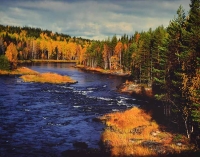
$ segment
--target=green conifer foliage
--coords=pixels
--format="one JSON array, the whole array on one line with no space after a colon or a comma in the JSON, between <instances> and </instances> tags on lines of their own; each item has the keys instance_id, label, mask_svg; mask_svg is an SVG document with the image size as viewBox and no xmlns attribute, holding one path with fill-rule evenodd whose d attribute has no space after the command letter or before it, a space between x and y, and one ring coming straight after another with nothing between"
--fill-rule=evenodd
<instances>
[{"instance_id":1,"label":"green conifer foliage","mask_svg":"<svg viewBox=\"0 0 200 157\"><path fill-rule=\"evenodd\" d=\"M4 55L0 55L0 70L9 70L10 68L10 64L6 56Z\"/></svg>"}]
</instances>

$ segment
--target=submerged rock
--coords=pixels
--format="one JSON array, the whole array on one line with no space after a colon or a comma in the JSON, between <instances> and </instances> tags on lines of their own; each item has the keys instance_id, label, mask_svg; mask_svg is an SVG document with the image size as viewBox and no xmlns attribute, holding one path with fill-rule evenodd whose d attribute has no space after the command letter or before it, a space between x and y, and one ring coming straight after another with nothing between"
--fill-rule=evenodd
<instances>
[{"instance_id":1,"label":"submerged rock","mask_svg":"<svg viewBox=\"0 0 200 157\"><path fill-rule=\"evenodd\" d=\"M79 150L67 150L61 153L62 155L62 157L109 157L110 155L109 153L102 151L98 149L97 149L87 148L89 149Z\"/></svg>"},{"instance_id":2,"label":"submerged rock","mask_svg":"<svg viewBox=\"0 0 200 157\"><path fill-rule=\"evenodd\" d=\"M92 119L92 121L97 122L102 122L102 120L98 117L96 117Z\"/></svg>"},{"instance_id":3,"label":"submerged rock","mask_svg":"<svg viewBox=\"0 0 200 157\"><path fill-rule=\"evenodd\" d=\"M73 143L73 146L81 149L87 149L88 148L88 144L84 142L77 142Z\"/></svg>"}]
</instances>

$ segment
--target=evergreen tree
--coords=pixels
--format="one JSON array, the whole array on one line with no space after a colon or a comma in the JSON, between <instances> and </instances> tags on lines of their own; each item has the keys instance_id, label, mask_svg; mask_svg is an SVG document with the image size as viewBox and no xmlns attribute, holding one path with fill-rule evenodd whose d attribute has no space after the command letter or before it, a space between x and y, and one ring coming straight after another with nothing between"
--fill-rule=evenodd
<instances>
[{"instance_id":1,"label":"evergreen tree","mask_svg":"<svg viewBox=\"0 0 200 157\"><path fill-rule=\"evenodd\" d=\"M10 69L10 65L8 60L6 56L4 55L0 55L0 70L9 70Z\"/></svg>"},{"instance_id":2,"label":"evergreen tree","mask_svg":"<svg viewBox=\"0 0 200 157\"><path fill-rule=\"evenodd\" d=\"M154 30L156 31L153 31L150 45L151 63L150 67L151 71L150 78L149 77L151 83L153 83L154 93L157 94L163 93L165 90L164 91L166 72L166 67L167 53L168 49L167 48L168 40L166 31L163 26L159 26L159 27Z\"/></svg>"},{"instance_id":3,"label":"evergreen tree","mask_svg":"<svg viewBox=\"0 0 200 157\"><path fill-rule=\"evenodd\" d=\"M167 88L166 99L172 106L173 110L175 114L174 115L175 120L179 126L183 126L181 122L184 122L185 129L187 134L188 138L190 138L191 132L191 127L189 123L190 119L190 113L188 104L188 101L185 96L183 88L184 88L184 84L183 83L185 74L186 74L185 68L184 68L187 63L188 53L187 49L184 44L185 43L186 29L185 31L186 20L184 11L182 7L181 5L177 11L177 18L176 18L172 21L171 22L167 30L169 34L169 40L168 51L169 49L168 58L167 71L166 84Z\"/></svg>"},{"instance_id":4,"label":"evergreen tree","mask_svg":"<svg viewBox=\"0 0 200 157\"><path fill-rule=\"evenodd\" d=\"M187 47L188 54L187 63L184 67L186 72L184 79L184 85L185 85L183 89L184 91L184 95L188 101L187 105L189 109L190 114L190 124L192 127L193 132L194 130L194 136L198 136L198 134L200 123L200 97L199 99L200 91L200 58L200 17L200 0L191 0L190 9L187 21L186 29L187 29L186 43L185 44Z\"/></svg>"},{"instance_id":5,"label":"evergreen tree","mask_svg":"<svg viewBox=\"0 0 200 157\"><path fill-rule=\"evenodd\" d=\"M150 56L151 49L150 45L151 39L151 31L147 31L149 32L145 32L141 34L141 38L143 41L142 48L141 46L140 60L141 64L140 62L140 83L148 84L150 82L149 77L150 79L150 73L151 69L150 71L151 63L151 54Z\"/></svg>"}]
</instances>

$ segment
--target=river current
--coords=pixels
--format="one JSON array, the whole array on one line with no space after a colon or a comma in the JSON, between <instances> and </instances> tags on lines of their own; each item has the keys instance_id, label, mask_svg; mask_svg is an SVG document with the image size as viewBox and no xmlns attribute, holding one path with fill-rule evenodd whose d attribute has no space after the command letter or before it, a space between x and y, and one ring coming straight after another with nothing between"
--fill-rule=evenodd
<instances>
[{"instance_id":1,"label":"river current","mask_svg":"<svg viewBox=\"0 0 200 157\"><path fill-rule=\"evenodd\" d=\"M76 149L73 145L74 142L79 142L79 141L87 143L89 148L98 148L98 145L104 126L103 124L93 121L93 119L107 113L124 110L137 105L137 100L130 96L116 92L116 87L125 81L125 78L117 76L106 75L92 72L88 72L72 67L75 64L69 63L37 63L26 66L39 72L55 72L62 75L67 75L79 82L71 85L65 84L54 84L28 83L24 82L17 76L0 76L0 157L19 156L61 156L61 152L70 149Z\"/></svg>"}]
</instances>

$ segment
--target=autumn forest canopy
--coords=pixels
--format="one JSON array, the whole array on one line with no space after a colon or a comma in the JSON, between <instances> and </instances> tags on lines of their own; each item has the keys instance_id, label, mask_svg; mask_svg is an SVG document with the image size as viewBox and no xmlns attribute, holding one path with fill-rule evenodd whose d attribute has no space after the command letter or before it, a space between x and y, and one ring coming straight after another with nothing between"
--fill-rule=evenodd
<instances>
[{"instance_id":1,"label":"autumn forest canopy","mask_svg":"<svg viewBox=\"0 0 200 157\"><path fill-rule=\"evenodd\" d=\"M102 41L92 40L73 37L63 34L56 33L38 28L8 26L0 25L0 69L7 70L16 68L19 60L32 60L36 59L55 60L64 60L75 61L77 64L95 68L99 68L123 72L127 72L131 73L131 77L139 83L152 87L153 93L156 99L170 106L173 111L173 120L179 125L184 127L188 138L199 133L200 121L200 62L200 0L191 0L190 9L187 15L181 5L178 9L175 18L170 21L168 27L160 26L153 30L150 27L148 31L136 32L131 36L125 34L118 39L115 34L112 38L106 39Z\"/></svg>"}]
</instances>

